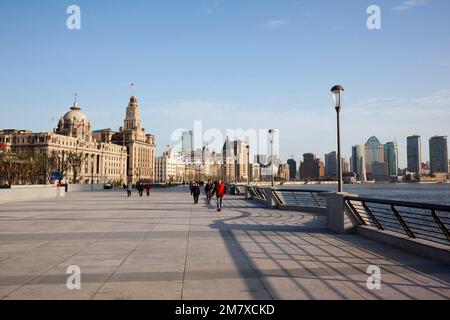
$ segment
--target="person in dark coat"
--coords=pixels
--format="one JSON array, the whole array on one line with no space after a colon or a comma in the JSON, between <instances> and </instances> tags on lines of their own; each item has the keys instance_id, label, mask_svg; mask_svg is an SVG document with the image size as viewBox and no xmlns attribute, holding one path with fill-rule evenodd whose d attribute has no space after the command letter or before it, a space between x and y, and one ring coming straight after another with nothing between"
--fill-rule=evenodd
<instances>
[{"instance_id":1,"label":"person in dark coat","mask_svg":"<svg viewBox=\"0 0 450 320\"><path fill-rule=\"evenodd\" d=\"M197 204L199 199L200 191L201 193L200 188L198 183L194 182L192 186L192 193L194 200L194 204Z\"/></svg>"},{"instance_id":2,"label":"person in dark coat","mask_svg":"<svg viewBox=\"0 0 450 320\"><path fill-rule=\"evenodd\" d=\"M205 191L207 199L207 202L209 205L212 197L214 186L211 181L212 180L208 180L205 186Z\"/></svg>"}]
</instances>

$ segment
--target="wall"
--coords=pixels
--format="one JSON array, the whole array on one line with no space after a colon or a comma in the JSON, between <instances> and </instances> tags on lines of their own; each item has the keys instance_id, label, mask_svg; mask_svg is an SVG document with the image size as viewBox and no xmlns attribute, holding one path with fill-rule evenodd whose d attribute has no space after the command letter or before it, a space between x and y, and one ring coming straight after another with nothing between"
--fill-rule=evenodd
<instances>
[{"instance_id":1,"label":"wall","mask_svg":"<svg viewBox=\"0 0 450 320\"><path fill-rule=\"evenodd\" d=\"M61 197L65 196L64 187L57 187L53 185L34 185L32 186L12 186L11 189L0 189L0 203L8 202L21 201L50 198Z\"/></svg>"},{"instance_id":2,"label":"wall","mask_svg":"<svg viewBox=\"0 0 450 320\"><path fill-rule=\"evenodd\" d=\"M85 191L89 191L93 190L95 191L99 190L103 190L103 184L92 184L94 185L88 184L69 184L68 187L68 192Z\"/></svg>"}]
</instances>

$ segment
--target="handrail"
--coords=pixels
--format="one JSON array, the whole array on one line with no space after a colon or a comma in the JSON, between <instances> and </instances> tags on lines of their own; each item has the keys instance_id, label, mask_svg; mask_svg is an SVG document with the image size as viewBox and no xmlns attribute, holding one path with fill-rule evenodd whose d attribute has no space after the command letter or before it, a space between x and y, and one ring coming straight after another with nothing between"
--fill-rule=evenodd
<instances>
[{"instance_id":1,"label":"handrail","mask_svg":"<svg viewBox=\"0 0 450 320\"><path fill-rule=\"evenodd\" d=\"M391 204L399 206L404 206L416 208L421 209L430 209L430 210L434 209L438 211L449 211L450 213L450 206L444 205L432 204L412 202L403 201L386 199L370 198L367 197L349 196L344 197L349 200L354 200L374 203L383 204L387 204L391 205Z\"/></svg>"},{"instance_id":2,"label":"handrail","mask_svg":"<svg viewBox=\"0 0 450 320\"><path fill-rule=\"evenodd\" d=\"M276 207L288 207L303 208L326 209L326 200L325 195L329 191L319 190L297 189L277 188L248 186L248 190L251 197L260 200L267 201L268 196L265 192L270 191L270 195L275 202Z\"/></svg>"},{"instance_id":3,"label":"handrail","mask_svg":"<svg viewBox=\"0 0 450 320\"><path fill-rule=\"evenodd\" d=\"M450 206L442 205L392 200L386 200L362 197L350 196L346 196L344 199L349 208L355 216L358 224L363 225L373 226L380 230L387 230L403 234L412 239L420 239L450 245Z\"/></svg>"}]
</instances>

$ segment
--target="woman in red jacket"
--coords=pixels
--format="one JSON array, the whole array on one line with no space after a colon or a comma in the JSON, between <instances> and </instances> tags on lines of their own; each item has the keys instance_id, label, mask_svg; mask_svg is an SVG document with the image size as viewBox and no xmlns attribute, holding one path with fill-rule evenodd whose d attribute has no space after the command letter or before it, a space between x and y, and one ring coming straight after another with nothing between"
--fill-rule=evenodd
<instances>
[{"instance_id":1,"label":"woman in red jacket","mask_svg":"<svg viewBox=\"0 0 450 320\"><path fill-rule=\"evenodd\" d=\"M221 210L223 197L225 193L225 184L221 181L223 180L219 180L217 184L216 182L215 189L215 191L217 199L217 211L220 212Z\"/></svg>"}]
</instances>

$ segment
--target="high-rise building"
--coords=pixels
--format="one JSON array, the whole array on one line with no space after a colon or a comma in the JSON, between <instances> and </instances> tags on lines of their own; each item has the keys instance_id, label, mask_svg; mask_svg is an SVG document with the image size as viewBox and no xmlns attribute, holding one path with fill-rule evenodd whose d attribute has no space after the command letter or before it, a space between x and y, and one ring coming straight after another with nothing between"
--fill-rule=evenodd
<instances>
[{"instance_id":1,"label":"high-rise building","mask_svg":"<svg viewBox=\"0 0 450 320\"><path fill-rule=\"evenodd\" d=\"M259 181L260 179L260 164L258 163L251 163L249 168L250 172L250 181L252 182Z\"/></svg>"},{"instance_id":2,"label":"high-rise building","mask_svg":"<svg viewBox=\"0 0 450 320\"><path fill-rule=\"evenodd\" d=\"M297 162L293 159L289 159L288 158L287 163L289 167L289 180L295 180L297 175Z\"/></svg>"},{"instance_id":3,"label":"high-rise building","mask_svg":"<svg viewBox=\"0 0 450 320\"><path fill-rule=\"evenodd\" d=\"M329 178L333 178L337 177L337 155L336 151L334 151L327 154L325 154L325 176Z\"/></svg>"},{"instance_id":4,"label":"high-rise building","mask_svg":"<svg viewBox=\"0 0 450 320\"><path fill-rule=\"evenodd\" d=\"M236 172L235 161L234 146L232 142L230 142L229 137L227 137L224 143L222 152L223 160L222 173L221 175L224 180L228 182L236 182Z\"/></svg>"},{"instance_id":5,"label":"high-rise building","mask_svg":"<svg viewBox=\"0 0 450 320\"><path fill-rule=\"evenodd\" d=\"M447 136L435 136L430 138L429 142L430 160L430 174L437 173L449 173L448 153Z\"/></svg>"},{"instance_id":6,"label":"high-rise building","mask_svg":"<svg viewBox=\"0 0 450 320\"><path fill-rule=\"evenodd\" d=\"M247 181L248 179L248 172L249 152L248 145L246 142L239 140L235 140L233 143L234 147L235 163L235 167L236 181Z\"/></svg>"},{"instance_id":7,"label":"high-rise building","mask_svg":"<svg viewBox=\"0 0 450 320\"><path fill-rule=\"evenodd\" d=\"M422 158L421 157L422 150L421 149L421 137L417 135L415 135L407 137L407 169L409 172L413 172L418 176L420 176L422 172L421 167Z\"/></svg>"},{"instance_id":8,"label":"high-rise building","mask_svg":"<svg viewBox=\"0 0 450 320\"><path fill-rule=\"evenodd\" d=\"M372 173L371 175L372 179L379 181L384 181L388 180L388 163L386 162L373 162L372 165Z\"/></svg>"},{"instance_id":9,"label":"high-rise building","mask_svg":"<svg viewBox=\"0 0 450 320\"><path fill-rule=\"evenodd\" d=\"M186 153L188 153L194 151L194 134L193 130L189 130L182 132L182 151Z\"/></svg>"},{"instance_id":10,"label":"high-rise building","mask_svg":"<svg viewBox=\"0 0 450 320\"><path fill-rule=\"evenodd\" d=\"M365 172L365 168L363 169L361 160L364 159L365 153L365 145L357 145L352 147L352 158L351 156L352 162L352 171L356 173L358 178L361 180L361 179L363 175L363 171Z\"/></svg>"},{"instance_id":11,"label":"high-rise building","mask_svg":"<svg viewBox=\"0 0 450 320\"><path fill-rule=\"evenodd\" d=\"M395 142L387 142L384 146L384 159L388 166L388 175L391 176L398 176L398 150L397 143Z\"/></svg>"},{"instance_id":12,"label":"high-rise building","mask_svg":"<svg viewBox=\"0 0 450 320\"><path fill-rule=\"evenodd\" d=\"M343 169L342 167L343 173L347 173L350 172L350 162L345 159L347 158L342 157L342 163ZM350 160L351 162L351 159Z\"/></svg>"},{"instance_id":13,"label":"high-rise building","mask_svg":"<svg viewBox=\"0 0 450 320\"><path fill-rule=\"evenodd\" d=\"M120 128L119 132L115 133L112 138L113 142L117 144L126 146L128 155L127 164L127 172L128 180L134 183L140 180L155 180L155 150L156 148L154 135L146 133L145 129L141 126L140 109L136 96L131 96L128 106L126 108L126 113L124 121L124 127Z\"/></svg>"},{"instance_id":14,"label":"high-rise building","mask_svg":"<svg viewBox=\"0 0 450 320\"><path fill-rule=\"evenodd\" d=\"M318 179L323 177L324 175L324 165L322 161L313 154L311 153L305 153L303 156L303 160L300 165L300 178L303 179Z\"/></svg>"},{"instance_id":15,"label":"high-rise building","mask_svg":"<svg viewBox=\"0 0 450 320\"><path fill-rule=\"evenodd\" d=\"M376 162L381 163L385 162L384 153L384 149L383 144L381 144L377 137L373 136L372 137L368 139L367 143L365 145L365 153L364 153L366 169L367 174L371 174L373 170L372 165L372 164Z\"/></svg>"}]
</instances>

